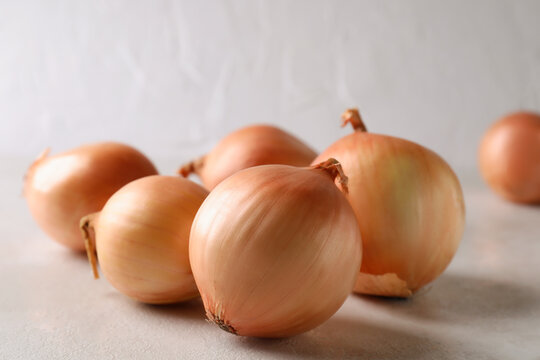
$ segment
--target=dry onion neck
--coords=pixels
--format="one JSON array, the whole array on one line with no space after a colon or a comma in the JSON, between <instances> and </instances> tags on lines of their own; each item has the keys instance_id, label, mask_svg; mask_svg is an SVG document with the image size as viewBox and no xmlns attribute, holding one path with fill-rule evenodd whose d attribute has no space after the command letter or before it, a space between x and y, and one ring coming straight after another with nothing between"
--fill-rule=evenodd
<instances>
[{"instance_id":1,"label":"dry onion neck","mask_svg":"<svg viewBox=\"0 0 540 360\"><path fill-rule=\"evenodd\" d=\"M358 132L367 132L367 128L363 122L358 109L356 108L350 108L345 111L341 116L342 122L342 127L346 126L349 122L352 125L354 130Z\"/></svg>"},{"instance_id":2,"label":"dry onion neck","mask_svg":"<svg viewBox=\"0 0 540 360\"><path fill-rule=\"evenodd\" d=\"M95 279L99 279L99 274L97 268L97 264L95 244L95 240L94 223L97 219L99 212L96 212L83 217L80 222L80 228L84 239L85 247L89 262L91 264L93 273Z\"/></svg>"},{"instance_id":3,"label":"dry onion neck","mask_svg":"<svg viewBox=\"0 0 540 360\"><path fill-rule=\"evenodd\" d=\"M201 170L204 166L206 155L204 155L194 160L181 166L177 173L184 177L188 177L191 173L200 174Z\"/></svg>"},{"instance_id":4,"label":"dry onion neck","mask_svg":"<svg viewBox=\"0 0 540 360\"><path fill-rule=\"evenodd\" d=\"M343 171L342 167L338 160L333 158L329 158L329 159L313 166L313 169L320 169L324 171L334 180L337 178L342 190L346 194L348 194L348 178Z\"/></svg>"}]
</instances>

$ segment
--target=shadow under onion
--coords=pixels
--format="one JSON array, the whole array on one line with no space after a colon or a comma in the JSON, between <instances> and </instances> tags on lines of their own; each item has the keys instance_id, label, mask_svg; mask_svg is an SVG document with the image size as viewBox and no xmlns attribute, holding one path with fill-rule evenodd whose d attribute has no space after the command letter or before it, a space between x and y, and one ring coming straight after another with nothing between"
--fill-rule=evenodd
<instances>
[{"instance_id":1,"label":"shadow under onion","mask_svg":"<svg viewBox=\"0 0 540 360\"><path fill-rule=\"evenodd\" d=\"M240 346L247 347L258 352L269 353L285 358L303 358L307 357L315 359L366 359L383 358L388 359L395 358L404 359L408 358L421 359L449 359L456 355L449 351L457 345L450 340L436 339L426 334L415 334L398 329L387 327L353 318L348 318L338 314L319 327L307 333L286 339L235 338ZM465 352L471 352L461 344L458 345Z\"/></svg>"},{"instance_id":2,"label":"shadow under onion","mask_svg":"<svg viewBox=\"0 0 540 360\"><path fill-rule=\"evenodd\" d=\"M364 300L378 306L390 309L392 313L421 318L430 321L439 321L468 324L477 324L481 326L482 320L491 321L513 319L517 317L526 317L533 313L540 313L540 292L517 283L448 273L443 275L432 284L409 299L391 299L368 296L359 296Z\"/></svg>"}]
</instances>

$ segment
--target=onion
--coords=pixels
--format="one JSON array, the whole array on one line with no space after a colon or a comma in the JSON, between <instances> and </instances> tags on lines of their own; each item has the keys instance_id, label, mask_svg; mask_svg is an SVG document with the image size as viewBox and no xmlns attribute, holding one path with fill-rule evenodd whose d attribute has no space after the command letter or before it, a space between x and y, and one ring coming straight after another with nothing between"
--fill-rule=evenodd
<instances>
[{"instance_id":1,"label":"onion","mask_svg":"<svg viewBox=\"0 0 540 360\"><path fill-rule=\"evenodd\" d=\"M197 174L207 188L211 190L219 183L229 176L240 170L254 166L270 164L279 164L295 166L308 166L317 154L305 144L290 134L274 126L262 125L254 125L235 131L220 141L210 153L181 167L179 173L185 177L192 173Z\"/></svg>"},{"instance_id":2,"label":"onion","mask_svg":"<svg viewBox=\"0 0 540 360\"><path fill-rule=\"evenodd\" d=\"M464 201L459 181L447 163L435 153L417 144L400 138L368 133L356 108L343 113L344 124L350 122L357 131L335 142L316 159L314 163L324 158L334 157L340 161L345 172L350 178L348 199L355 212L362 236L363 250L363 260L359 276L354 289L358 293L396 297L407 297L440 275L450 262L458 247L464 228Z\"/></svg>"},{"instance_id":3,"label":"onion","mask_svg":"<svg viewBox=\"0 0 540 360\"><path fill-rule=\"evenodd\" d=\"M207 317L222 329L235 334L262 337L280 337L293 335L312 329L326 320L338 309L352 290L361 261L361 240L354 214L344 195L332 183L336 177L346 184L346 177L340 173L341 168L335 160L331 159L312 168L300 168L282 165L268 165L249 168L232 175L213 190L200 208L192 226L190 238L190 258L194 276L206 310Z\"/></svg>"},{"instance_id":4,"label":"onion","mask_svg":"<svg viewBox=\"0 0 540 360\"><path fill-rule=\"evenodd\" d=\"M141 302L154 304L173 303L196 297L198 293L190 267L188 250L189 234L192 222L199 207L207 195L207 190L184 178L155 175L134 181L123 187L109 199L101 212L84 217L81 221L81 227L86 241L88 253L96 278L97 274L94 255L94 243L102 271L109 282L122 293ZM93 228L95 238L90 237Z\"/></svg>"},{"instance_id":5,"label":"onion","mask_svg":"<svg viewBox=\"0 0 540 360\"><path fill-rule=\"evenodd\" d=\"M509 200L520 203L540 203L540 115L527 112L517 112L504 117L494 124L486 133L481 143L479 153L479 162L481 173L486 181L496 193Z\"/></svg>"},{"instance_id":6,"label":"onion","mask_svg":"<svg viewBox=\"0 0 540 360\"><path fill-rule=\"evenodd\" d=\"M85 247L80 235L79 220L83 216L100 210L111 195L127 183L144 176L157 174L156 168L145 156L135 149L126 145L115 143L97 143L99 144L86 145L58 155L48 157L49 150L44 151L30 167L25 177L24 192L31 214L42 229L53 239L65 246L74 250L82 251Z\"/></svg>"}]
</instances>

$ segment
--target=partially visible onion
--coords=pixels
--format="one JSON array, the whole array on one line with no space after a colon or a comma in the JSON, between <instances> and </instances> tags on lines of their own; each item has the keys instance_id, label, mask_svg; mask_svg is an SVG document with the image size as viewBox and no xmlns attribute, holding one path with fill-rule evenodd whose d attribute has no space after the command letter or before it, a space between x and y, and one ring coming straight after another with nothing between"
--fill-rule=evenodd
<instances>
[{"instance_id":1,"label":"partially visible onion","mask_svg":"<svg viewBox=\"0 0 540 360\"><path fill-rule=\"evenodd\" d=\"M333 144L315 159L313 163L329 157L334 157L339 160L349 178L349 201L355 212L362 236L363 250L362 266L355 288L358 293L396 297L407 297L440 275L448 265L456 252L464 229L465 211L462 190L457 177L445 161L435 153L413 142L389 136L368 133L356 108L343 113L344 125L350 122L357 131L344 137Z\"/></svg>"},{"instance_id":2,"label":"partially visible onion","mask_svg":"<svg viewBox=\"0 0 540 360\"><path fill-rule=\"evenodd\" d=\"M210 153L181 167L179 173L185 177L192 173L198 174L206 188L210 190L226 178L240 170L254 166L270 164L279 164L297 166L308 166L317 154L299 139L279 128L267 125L255 125L240 129L230 134L219 142Z\"/></svg>"},{"instance_id":3,"label":"partially visible onion","mask_svg":"<svg viewBox=\"0 0 540 360\"><path fill-rule=\"evenodd\" d=\"M100 210L111 195L126 184L141 177L157 174L156 168L142 153L129 146L116 143L99 143L80 147L70 151L49 157L48 150L42 153L30 167L25 177L24 192L31 214L42 229L53 239L65 246L74 250L81 251L85 248L80 235L79 220L83 216Z\"/></svg>"},{"instance_id":4,"label":"partially visible onion","mask_svg":"<svg viewBox=\"0 0 540 360\"><path fill-rule=\"evenodd\" d=\"M234 334L261 337L280 337L294 335L316 327L330 317L341 305L352 290L361 262L361 240L354 214L345 197L332 183L336 177L346 185L346 178L335 160L331 159L312 168L302 168L280 165L258 166L243 170L226 179L212 191L199 210L192 226L190 238L190 259L195 279L203 300L208 318L223 329Z\"/></svg>"},{"instance_id":5,"label":"partially visible onion","mask_svg":"<svg viewBox=\"0 0 540 360\"><path fill-rule=\"evenodd\" d=\"M487 132L482 140L479 151L479 162L480 170L485 180L496 193L509 200L520 203L540 203L540 114L528 112L517 112L504 117L494 124Z\"/></svg>"},{"instance_id":6,"label":"partially visible onion","mask_svg":"<svg viewBox=\"0 0 540 360\"><path fill-rule=\"evenodd\" d=\"M190 228L197 211L208 193L205 189L189 180L178 177L162 176L150 176L132 182L123 187L110 198L100 213L87 216L80 221L88 248L88 254L94 270L94 275L98 277L94 256L94 244L102 271L110 283L123 294L142 302L156 304L173 303L196 297L198 293L190 267L188 245Z\"/></svg>"}]
</instances>

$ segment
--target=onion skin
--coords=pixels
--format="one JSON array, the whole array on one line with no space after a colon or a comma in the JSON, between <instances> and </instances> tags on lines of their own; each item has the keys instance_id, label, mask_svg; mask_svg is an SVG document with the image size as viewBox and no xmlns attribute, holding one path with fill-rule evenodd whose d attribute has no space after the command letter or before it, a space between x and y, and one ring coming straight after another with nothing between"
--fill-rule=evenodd
<instances>
[{"instance_id":1,"label":"onion skin","mask_svg":"<svg viewBox=\"0 0 540 360\"><path fill-rule=\"evenodd\" d=\"M333 144L315 159L314 163L324 158L333 157L339 160L345 173L349 176L349 201L355 212L362 236L363 258L361 269L354 291L358 293L394 297L407 297L439 276L448 265L456 252L464 231L465 217L464 200L459 180L445 161L432 151L407 140L358 130ZM353 108L353 115L358 114Z\"/></svg>"},{"instance_id":2,"label":"onion skin","mask_svg":"<svg viewBox=\"0 0 540 360\"><path fill-rule=\"evenodd\" d=\"M186 164L178 172L185 177L193 172L197 174L207 189L211 190L218 184L226 178L240 170L259 165L274 164L279 164L295 166L308 166L317 155L314 151L301 141L292 135L277 127L266 125L255 125L240 129L228 135L217 144L212 151L203 157Z\"/></svg>"},{"instance_id":3,"label":"onion skin","mask_svg":"<svg viewBox=\"0 0 540 360\"><path fill-rule=\"evenodd\" d=\"M129 183L111 197L92 225L95 233L95 246L102 271L109 282L122 293L138 301L153 304L175 303L198 296L198 292L191 270L189 260L189 234L192 222L198 209L209 192L202 187L184 178L157 175L143 178Z\"/></svg>"},{"instance_id":4,"label":"onion skin","mask_svg":"<svg viewBox=\"0 0 540 360\"><path fill-rule=\"evenodd\" d=\"M540 115L528 112L517 112L504 117L495 123L487 132L482 140L479 151L479 167L484 179L496 193L508 200L519 203L540 204Z\"/></svg>"},{"instance_id":5,"label":"onion skin","mask_svg":"<svg viewBox=\"0 0 540 360\"><path fill-rule=\"evenodd\" d=\"M333 179L325 170L276 165L265 165L242 170L219 184L203 203L192 226L190 238L190 258L194 275L209 319L226 331L239 335L262 337L282 337L295 335L313 328L325 321L340 307L352 290L361 261L361 244L360 233L351 208L346 199L333 183Z\"/></svg>"},{"instance_id":6,"label":"onion skin","mask_svg":"<svg viewBox=\"0 0 540 360\"><path fill-rule=\"evenodd\" d=\"M30 167L25 177L24 194L33 217L46 234L59 243L75 251L84 251L85 247L80 235L79 224L81 217L100 210L112 194L129 182L142 177L157 174L156 167L141 153L132 147L117 143L108 142L82 146L67 152L48 157L48 151L44 152Z\"/></svg>"}]
</instances>

